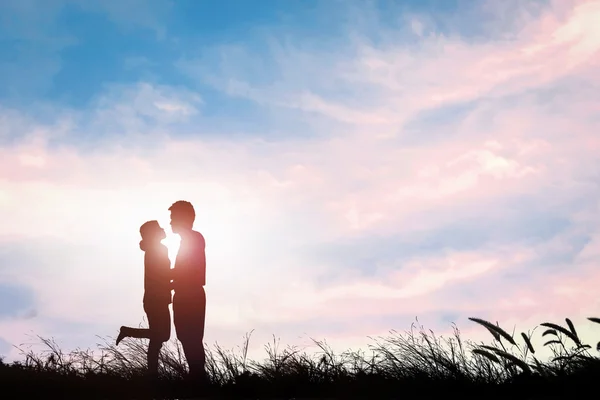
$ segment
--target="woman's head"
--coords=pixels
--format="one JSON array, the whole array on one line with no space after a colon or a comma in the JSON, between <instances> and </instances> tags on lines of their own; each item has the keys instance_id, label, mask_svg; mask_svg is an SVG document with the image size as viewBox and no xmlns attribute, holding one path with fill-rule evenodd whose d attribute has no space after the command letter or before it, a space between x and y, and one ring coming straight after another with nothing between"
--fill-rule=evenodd
<instances>
[{"instance_id":1,"label":"woman's head","mask_svg":"<svg viewBox=\"0 0 600 400\"><path fill-rule=\"evenodd\" d=\"M152 241L160 241L166 238L166 235L164 229L160 227L159 223L155 220L151 220L143 224L140 228L140 233L143 240Z\"/></svg>"}]
</instances>

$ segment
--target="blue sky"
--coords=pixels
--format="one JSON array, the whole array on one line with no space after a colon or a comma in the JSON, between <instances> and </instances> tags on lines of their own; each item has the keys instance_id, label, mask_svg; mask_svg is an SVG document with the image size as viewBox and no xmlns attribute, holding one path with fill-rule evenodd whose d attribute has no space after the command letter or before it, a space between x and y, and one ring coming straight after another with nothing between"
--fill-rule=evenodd
<instances>
[{"instance_id":1,"label":"blue sky","mask_svg":"<svg viewBox=\"0 0 600 400\"><path fill-rule=\"evenodd\" d=\"M66 347L94 345L96 335L114 335L119 325L141 322L141 261L136 230L146 220L155 218L166 226L168 205L182 197L195 203L198 212L197 228L208 238L208 286L207 342L233 347L245 333L255 328L257 352L273 333L291 344L303 337L327 338L337 348L365 345L367 337L409 327L415 316L442 334L455 322L468 337L485 339L487 334L467 321L468 315L488 318L527 329L547 318L557 322L568 316L580 321L598 308L592 293L600 276L594 266L600 258L600 176L597 97L600 38L594 19L600 15L599 1L298 1L6 1L0 4L0 250L0 353L16 358L13 346L32 333L56 337ZM172 256L178 243L169 235Z\"/></svg>"},{"instance_id":2,"label":"blue sky","mask_svg":"<svg viewBox=\"0 0 600 400\"><path fill-rule=\"evenodd\" d=\"M125 83L142 79L160 84L193 86L212 100L206 102L204 112L210 115L232 107L242 107L181 72L178 66L181 61L191 58L218 58L218 47L226 45L243 47L243 51L266 55L271 37L279 35L301 46L318 46L320 51L346 50L347 27L361 20L360 13L375 14L378 25L364 31L368 39L378 43L382 30L397 28L404 29L401 13L429 13L436 33L451 32L468 38L476 36L482 22L447 28L447 23L436 21L437 14L456 16L473 10L474 2L440 1L353 2L351 6L338 1L263 1L256 3L233 1L162 1L90 2L59 0L46 2L30 1L3 1L2 41L3 67L2 101L52 101L72 107L90 103L106 83ZM255 70L251 64L246 71L266 83L277 79L276 71L265 62ZM410 44L410 37L402 39Z\"/></svg>"},{"instance_id":3,"label":"blue sky","mask_svg":"<svg viewBox=\"0 0 600 400\"><path fill-rule=\"evenodd\" d=\"M210 51L220 44L243 44L247 50L264 51L265 45L261 38L273 31L293 32L294 36L325 37L337 34L335 13L326 13L336 3L310 1L296 2L266 1L252 4L238 1L197 1L105 2L62 1L58 2L28 2L31 6L20 6L15 2L3 3L4 13L2 52L9 67L23 67L24 61L39 61L45 85L31 85L26 81L11 82L8 75L4 75L3 98L23 98L23 92L39 100L46 99L74 106L90 102L106 82L129 82L139 80L141 76L157 83L172 85L190 85L192 81L177 69L177 61L188 56L196 56ZM218 97L218 93L211 93L211 97ZM26 26L37 23L42 26ZM215 106L211 100L207 105Z\"/></svg>"}]
</instances>

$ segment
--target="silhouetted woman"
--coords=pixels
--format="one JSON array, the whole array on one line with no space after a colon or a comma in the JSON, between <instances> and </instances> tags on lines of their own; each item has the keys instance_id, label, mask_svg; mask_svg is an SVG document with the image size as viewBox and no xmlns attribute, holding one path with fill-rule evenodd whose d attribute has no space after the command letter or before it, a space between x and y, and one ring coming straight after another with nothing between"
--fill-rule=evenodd
<instances>
[{"instance_id":1,"label":"silhouetted woman","mask_svg":"<svg viewBox=\"0 0 600 400\"><path fill-rule=\"evenodd\" d=\"M168 307L171 302L170 263L168 256L168 249L161 242L166 236L164 231L155 220L144 223L140 228L141 239L140 246L141 250L145 252L144 259L144 290L143 305L147 316L149 328L145 329L122 326L116 341L116 346L124 337L143 338L150 339L147 355L149 373L154 375L158 374L158 363L159 353L163 343L169 340L171 332L171 315Z\"/></svg>"}]
</instances>

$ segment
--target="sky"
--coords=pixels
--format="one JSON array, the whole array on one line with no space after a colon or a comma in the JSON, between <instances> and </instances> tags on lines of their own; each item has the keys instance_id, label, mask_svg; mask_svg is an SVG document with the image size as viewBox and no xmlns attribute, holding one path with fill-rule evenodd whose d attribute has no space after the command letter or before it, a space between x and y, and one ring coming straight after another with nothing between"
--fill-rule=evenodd
<instances>
[{"instance_id":1,"label":"sky","mask_svg":"<svg viewBox=\"0 0 600 400\"><path fill-rule=\"evenodd\" d=\"M600 1L566 0L530 1L317 1L3 0L0 9L0 355L18 360L16 345L33 342L32 335L52 337L65 349L94 347L98 337L115 337L120 326L143 323L143 255L139 248L139 225L156 218L167 231L171 258L177 250L177 241L168 228L170 204L181 199L192 201L197 213L195 227L206 237L208 299L205 343L234 349L252 329L251 351L259 355L275 334L283 345L301 345L324 339L335 349L364 348L376 337L409 329L415 318L428 329L447 336L454 322L467 339L490 341L491 336L467 317L485 318L517 332L530 330L540 323L572 319L582 336L594 344L600 332L586 317L600 317L600 73Z\"/></svg>"}]
</instances>

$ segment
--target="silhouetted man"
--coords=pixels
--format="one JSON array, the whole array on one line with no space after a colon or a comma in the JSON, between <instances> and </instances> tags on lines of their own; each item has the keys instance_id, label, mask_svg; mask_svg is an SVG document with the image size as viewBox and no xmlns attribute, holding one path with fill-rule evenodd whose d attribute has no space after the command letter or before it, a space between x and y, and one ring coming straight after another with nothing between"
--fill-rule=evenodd
<instances>
[{"instance_id":1,"label":"silhouetted man","mask_svg":"<svg viewBox=\"0 0 600 400\"><path fill-rule=\"evenodd\" d=\"M205 355L203 341L205 324L206 296L204 288L206 276L205 240L202 234L193 230L193 224L195 220L195 211L191 203L184 201L177 201L169 208L172 231L181 237L180 246L172 273L174 294L172 302L173 306L173 316L177 336L182 345L189 368L191 377L205 379Z\"/></svg>"}]
</instances>

